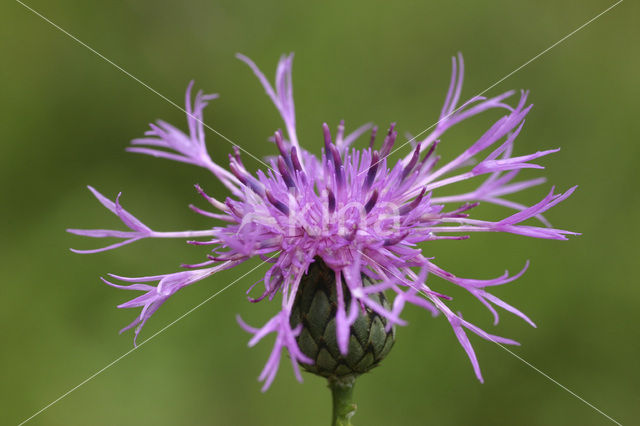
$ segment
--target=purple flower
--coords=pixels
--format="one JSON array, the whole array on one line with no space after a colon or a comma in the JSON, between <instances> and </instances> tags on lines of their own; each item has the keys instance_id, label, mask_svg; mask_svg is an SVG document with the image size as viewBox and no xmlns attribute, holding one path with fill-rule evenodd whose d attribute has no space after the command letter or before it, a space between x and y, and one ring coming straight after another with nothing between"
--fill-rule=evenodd
<instances>
[{"instance_id":1,"label":"purple flower","mask_svg":"<svg viewBox=\"0 0 640 426\"><path fill-rule=\"evenodd\" d=\"M365 125L346 135L343 121L334 133L323 123L324 148L318 157L301 147L297 137L291 75L293 55L281 57L273 87L251 59L238 55L254 72L284 120L286 135L277 130L272 139L279 154L267 160L271 169L251 173L244 167L237 147L229 157L229 172L211 160L205 145L202 114L207 102L217 96L197 93L191 105L191 82L186 91L188 134L163 121L152 125L145 138L135 139L128 150L205 167L228 188L232 196L220 201L195 186L214 212L190 205L194 211L216 220L217 225L202 231L156 232L121 207L118 196L114 203L89 186L90 190L102 204L121 219L129 231L69 229L72 233L92 237L116 237L123 241L100 249L77 251L86 254L114 248L145 238L201 238L191 244L212 246L206 261L197 265L182 265L186 271L136 278L110 276L133 285L117 285L105 280L112 287L145 292L119 308L142 308L138 317L122 331L135 327L136 337L147 320L167 299L182 288L257 256L271 265L261 282L262 286L256 297L248 297L253 303L281 295L280 311L260 329L239 322L252 336L250 347L272 332L277 335L273 351L260 377L266 389L274 381L283 348L287 350L299 380L298 363L312 363L300 350L295 340L301 329L290 325L290 315L302 278L317 257L335 272L337 297L336 330L340 352L347 354L350 327L365 306L388 320L388 326L405 323L400 316L406 303L420 306L434 315L443 314L469 357L479 381L483 378L466 330L488 340L506 344L518 344L512 340L492 335L468 322L448 307L449 297L431 290L428 275L434 275L466 290L488 308L498 323L497 306L536 326L524 313L488 292L490 287L511 282L523 274L529 263L518 273L487 280L460 278L434 264L432 256L438 251L423 243L444 239L464 240L473 232L503 232L538 238L563 240L576 233L552 227L541 214L571 195L575 188L556 194L553 187L547 196L532 206L521 205L504 197L545 182L544 178L515 181L521 168L543 168L534 161L558 150L554 149L514 157L512 148L530 110L526 92L521 92L513 107L505 101L516 93L508 92L492 98L474 97L459 106L463 75L462 55L453 59L453 75L437 125L426 138L412 142L412 152L392 164L388 158L398 135L392 123L379 146L376 142L376 127ZM491 108L505 112L469 148L444 165L435 151L444 133L452 126ZM470 218L470 213L481 202L497 204L515 212L497 221ZM475 190L457 195L438 196L439 188L482 176ZM370 296L383 290L395 295L391 309L385 309ZM369 147L361 150L350 147L368 129L372 129ZM363 275L378 284L364 286ZM529 218L542 222L542 227L530 223ZM343 283L351 296L343 295Z\"/></svg>"}]
</instances>

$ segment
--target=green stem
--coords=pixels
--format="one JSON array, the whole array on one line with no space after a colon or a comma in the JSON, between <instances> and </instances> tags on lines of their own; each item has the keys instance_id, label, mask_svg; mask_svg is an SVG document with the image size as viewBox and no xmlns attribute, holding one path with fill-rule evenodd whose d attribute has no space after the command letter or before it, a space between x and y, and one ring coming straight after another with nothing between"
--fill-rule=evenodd
<instances>
[{"instance_id":1,"label":"green stem","mask_svg":"<svg viewBox=\"0 0 640 426\"><path fill-rule=\"evenodd\" d=\"M346 376L348 377L336 378L329 378L329 387L332 393L333 407L333 411L332 426L352 426L351 417L355 414L357 407L352 398L353 396L353 389L355 382L355 376Z\"/></svg>"}]
</instances>

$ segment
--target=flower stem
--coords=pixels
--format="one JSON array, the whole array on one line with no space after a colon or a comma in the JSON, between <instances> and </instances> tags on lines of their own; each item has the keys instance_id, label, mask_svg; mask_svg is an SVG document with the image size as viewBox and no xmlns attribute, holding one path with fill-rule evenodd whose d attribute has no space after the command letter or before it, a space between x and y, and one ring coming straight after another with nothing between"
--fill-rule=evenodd
<instances>
[{"instance_id":1,"label":"flower stem","mask_svg":"<svg viewBox=\"0 0 640 426\"><path fill-rule=\"evenodd\" d=\"M346 376L348 377L337 378L333 377L328 379L330 389L332 393L333 407L333 411L332 426L352 426L351 417L355 414L357 407L352 399L355 380L355 376Z\"/></svg>"}]
</instances>

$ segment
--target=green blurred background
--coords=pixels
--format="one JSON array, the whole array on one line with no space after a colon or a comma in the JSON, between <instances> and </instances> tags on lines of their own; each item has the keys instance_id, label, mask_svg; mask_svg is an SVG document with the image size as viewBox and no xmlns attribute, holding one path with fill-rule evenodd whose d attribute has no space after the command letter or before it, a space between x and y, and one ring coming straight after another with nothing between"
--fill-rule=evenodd
<instances>
[{"instance_id":1,"label":"green blurred background","mask_svg":"<svg viewBox=\"0 0 640 426\"><path fill-rule=\"evenodd\" d=\"M186 208L189 202L201 203L191 186L197 181L221 198L226 192L205 171L182 164L124 153L124 147L158 117L184 127L184 114L18 4L10 0L0 4L1 26L0 108L1 268L0 424L17 424L133 347L131 334L116 334L136 313L114 308L132 295L103 285L97 277L108 272L134 276L175 271L179 263L200 261L206 252L178 241L142 241L116 251L86 256L74 255L67 248L92 248L103 242L65 234L65 227L112 227L120 225L84 188L89 183L111 197L123 190L123 205L152 227L162 230L199 229L209 223ZM294 82L299 134L305 147L320 150L320 124L345 118L351 128L370 120L384 127L397 120L400 132L418 132L436 121L448 82L451 55L462 50L467 64L464 98L481 91L612 4L605 1L388 2L384 1L320 2L192 1L188 2L128 1L97 2L28 0L28 4L180 105L190 78L202 89L222 95L205 112L205 122L262 158L274 151L265 138L282 123L254 76L232 55L243 51L272 78L279 54L295 50ZM536 330L505 313L497 328L481 304L439 282L433 286L456 296L454 305L476 324L523 343L514 352L625 425L640 418L638 242L638 192L639 6L628 0L490 91L493 95L511 88L529 88L535 106L515 147L520 154L560 146L560 152L543 160L546 177L561 190L578 183L578 192L547 215L555 225L584 233L566 243L495 234L477 235L465 242L442 242L425 248L439 263L460 276L490 278L533 261L528 273L515 283L496 290L496 294L528 313L539 326ZM323 380L306 375L304 384L296 383L286 359L272 388L263 395L256 379L271 349L271 339L249 350L246 335L233 319L238 312L251 324L262 324L277 310L276 304L248 304L243 293L265 270L259 269L32 420L35 425L328 425L331 398ZM404 312L411 325L399 330L396 347L380 368L359 380L357 425L601 425L613 423L493 343L472 337L487 383L480 385L447 322L411 307ZM141 335L146 338L258 263L251 263L181 291L154 316ZM446 134L441 149L448 159L468 146L497 116L489 114ZM210 132L207 142L213 157L224 164L230 145ZM519 195L518 201L534 203L548 190L548 185ZM496 218L505 211L482 206L484 217ZM254 169L259 165L245 156L245 163Z\"/></svg>"}]
</instances>

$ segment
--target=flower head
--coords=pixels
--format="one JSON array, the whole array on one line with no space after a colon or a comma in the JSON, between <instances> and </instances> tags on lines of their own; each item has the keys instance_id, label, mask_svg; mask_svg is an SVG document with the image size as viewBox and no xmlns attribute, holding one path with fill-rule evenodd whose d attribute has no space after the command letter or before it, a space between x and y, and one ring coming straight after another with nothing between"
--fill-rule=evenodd
<instances>
[{"instance_id":1,"label":"flower head","mask_svg":"<svg viewBox=\"0 0 640 426\"><path fill-rule=\"evenodd\" d=\"M293 55L280 58L274 87L250 59L238 55L253 71L282 116L286 133L276 131L272 138L278 154L268 159L268 169L252 173L244 167L238 147L229 156L229 171L212 161L205 144L202 114L207 102L217 97L199 92L191 104L192 83L187 87L186 106L189 134L163 121L152 125L145 138L133 140L128 150L197 165L207 169L228 188L232 196L220 201L195 186L214 211L191 206L194 211L218 221L216 225L202 231L154 232L121 206L118 195L114 203L90 187L97 200L120 218L130 231L70 229L72 233L92 237L116 237L123 241L100 249L77 252L93 252L110 249L145 238L200 238L191 244L211 246L206 261L197 265L183 265L187 270L163 275L129 278L111 275L115 279L134 284L110 286L145 293L118 307L143 309L133 322L123 330L135 327L136 337L150 316L177 290L257 256L270 264L256 295L248 298L253 302L281 297L280 311L259 329L238 321L252 336L250 347L272 332L277 335L273 351L260 377L266 390L275 377L283 348L287 350L299 380L298 363L313 363L298 347L299 326L293 326L290 319L295 300L311 264L321 260L335 275L337 306L335 317L339 352L348 353L349 331L360 311L367 309L383 317L388 327L406 324L400 316L407 302L446 318L471 361L478 379L483 381L478 363L466 331L499 343L518 344L513 340L491 335L462 318L448 306L449 296L431 290L431 275L463 288L487 307L498 323L497 306L535 325L524 313L488 292L490 287L511 282L523 274L529 263L518 273L486 280L461 278L441 268L432 260L437 251L432 244L419 244L443 239L464 240L473 232L503 232L538 238L565 240L572 232L551 227L541 214L571 195L575 187L557 194L552 187L547 196L532 206L521 205L504 197L545 182L544 178L516 181L521 168L543 168L534 161L558 150L554 149L514 157L512 149L531 107L523 90L513 106L506 101L516 93L508 92L492 98L475 97L459 105L463 75L462 55L452 58L454 72L437 125L423 140L411 140L411 153L395 162L388 160L398 136L394 122L377 142L377 128L367 124L346 135L343 121L334 133L326 123L322 125L323 148L317 156L301 146L297 138L291 74ZM442 135L452 126L492 108L505 112L476 141L451 161L442 164L436 150ZM469 217L480 201L500 205L513 211L498 222ZM455 195L439 196L439 188L479 177L483 179L473 191ZM370 143L366 149L353 149L352 144L370 129ZM374 295L384 291L394 296L392 303L385 308ZM542 226L527 223L530 218L540 221Z\"/></svg>"}]
</instances>

